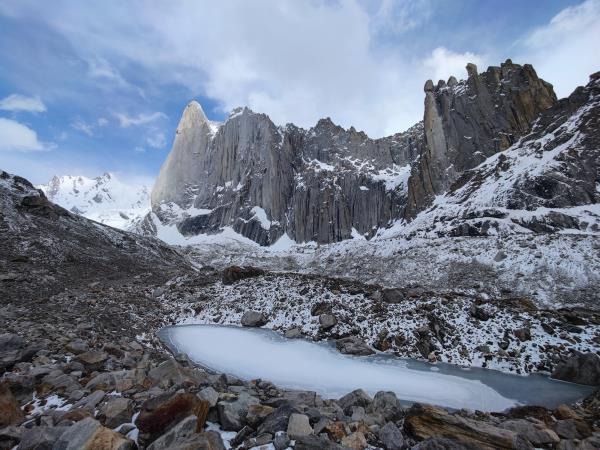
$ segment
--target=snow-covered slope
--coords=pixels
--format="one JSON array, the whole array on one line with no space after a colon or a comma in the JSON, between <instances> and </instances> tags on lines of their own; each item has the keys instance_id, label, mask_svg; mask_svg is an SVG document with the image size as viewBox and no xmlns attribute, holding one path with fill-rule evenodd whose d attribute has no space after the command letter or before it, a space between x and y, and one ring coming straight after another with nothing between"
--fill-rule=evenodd
<instances>
[{"instance_id":1,"label":"snow-covered slope","mask_svg":"<svg viewBox=\"0 0 600 450\"><path fill-rule=\"evenodd\" d=\"M49 200L72 212L104 224L121 229L128 230L150 211L149 188L142 184L124 182L111 173L106 173L93 179L82 176L55 176L47 184L36 186L45 193Z\"/></svg>"}]
</instances>

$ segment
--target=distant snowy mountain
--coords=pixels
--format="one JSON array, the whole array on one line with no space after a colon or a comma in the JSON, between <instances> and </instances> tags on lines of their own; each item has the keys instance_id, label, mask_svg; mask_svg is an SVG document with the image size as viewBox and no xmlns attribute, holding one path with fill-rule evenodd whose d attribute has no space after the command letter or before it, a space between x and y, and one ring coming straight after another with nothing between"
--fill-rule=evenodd
<instances>
[{"instance_id":1,"label":"distant snowy mountain","mask_svg":"<svg viewBox=\"0 0 600 450\"><path fill-rule=\"evenodd\" d=\"M45 193L49 200L72 212L101 223L120 229L128 230L149 212L150 208L149 188L143 185L124 182L111 173L106 173L93 179L82 176L54 176L47 184L36 186Z\"/></svg>"}]
</instances>

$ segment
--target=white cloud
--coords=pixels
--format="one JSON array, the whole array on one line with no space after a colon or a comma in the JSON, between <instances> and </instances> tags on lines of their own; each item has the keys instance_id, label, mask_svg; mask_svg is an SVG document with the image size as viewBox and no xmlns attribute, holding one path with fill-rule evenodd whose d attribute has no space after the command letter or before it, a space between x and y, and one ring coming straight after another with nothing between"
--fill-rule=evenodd
<instances>
[{"instance_id":1,"label":"white cloud","mask_svg":"<svg viewBox=\"0 0 600 450\"><path fill-rule=\"evenodd\" d=\"M139 153L145 153L146 151L146 149L140 146L136 146L134 149L134 152Z\"/></svg>"},{"instance_id":2,"label":"white cloud","mask_svg":"<svg viewBox=\"0 0 600 450\"><path fill-rule=\"evenodd\" d=\"M164 147L166 145L167 141L165 133L161 132L157 132L147 137L146 141L149 146L156 149L160 149Z\"/></svg>"},{"instance_id":3,"label":"white cloud","mask_svg":"<svg viewBox=\"0 0 600 450\"><path fill-rule=\"evenodd\" d=\"M101 127L106 126L109 122L107 118L102 117L97 120L98 127L99 126Z\"/></svg>"},{"instance_id":4,"label":"white cloud","mask_svg":"<svg viewBox=\"0 0 600 450\"><path fill-rule=\"evenodd\" d=\"M442 47L437 47L424 62L428 79L432 79L435 83L439 80L447 81L448 78L453 75L458 79L462 79L465 72L466 63L473 63L477 65L480 72L485 69L483 66L484 60L482 56L471 52L461 53L457 53Z\"/></svg>"},{"instance_id":5,"label":"white cloud","mask_svg":"<svg viewBox=\"0 0 600 450\"><path fill-rule=\"evenodd\" d=\"M399 131L422 119L423 85L427 79L465 78L465 64L472 61L485 71L484 62L497 64L508 56L518 63L532 62L542 77L554 83L560 95L586 81L587 74L597 69L600 63L596 46L600 39L598 0L589 0L582 5L565 9L548 24L527 35L506 55L501 41L483 55L468 48L441 47L435 36L422 39L406 33L427 22L435 11L435 3L430 0L365 2L360 0L331 1L257 0L232 0L225 2L186 0L171 2L133 0L106 5L75 1L53 2L40 14L40 3L32 0L20 0L0 6L0 11L18 17L37 17L55 32L62 35L88 65L89 75L118 83L126 82L117 68L135 68L140 77L150 79L153 86L186 87L190 97L203 96L215 99L224 112L242 104L268 114L278 124L293 122L308 128L323 116L331 116L335 122L347 127L353 125L375 137ZM161 113L133 115L116 114L122 127L148 124L161 117ZM441 37L449 31L444 23ZM485 47L473 43L473 49Z\"/></svg>"},{"instance_id":6,"label":"white cloud","mask_svg":"<svg viewBox=\"0 0 600 450\"><path fill-rule=\"evenodd\" d=\"M166 118L165 114L161 112L156 112L152 113L142 113L135 116L129 116L125 114L121 113L114 113L115 117L119 120L120 126L125 128L132 126L144 125L155 121L162 118Z\"/></svg>"},{"instance_id":7,"label":"white cloud","mask_svg":"<svg viewBox=\"0 0 600 450\"><path fill-rule=\"evenodd\" d=\"M93 137L93 125L89 124L84 121L80 119L76 119L75 121L71 123L71 127L76 130L80 131L86 134L91 137L92 135Z\"/></svg>"},{"instance_id":8,"label":"white cloud","mask_svg":"<svg viewBox=\"0 0 600 450\"><path fill-rule=\"evenodd\" d=\"M0 110L15 111L40 112L46 111L46 107L39 97L31 97L25 96L18 94L12 94L7 97L1 100L0 101Z\"/></svg>"},{"instance_id":9,"label":"white cloud","mask_svg":"<svg viewBox=\"0 0 600 450\"><path fill-rule=\"evenodd\" d=\"M534 30L517 43L517 48L521 48L519 58L532 64L540 76L553 84L558 97L568 96L577 85L585 85L588 81L588 75L600 70L600 0L589 0L579 5L566 8L556 15L549 23Z\"/></svg>"},{"instance_id":10,"label":"white cloud","mask_svg":"<svg viewBox=\"0 0 600 450\"><path fill-rule=\"evenodd\" d=\"M14 120L4 118L0 118L0 151L23 151L21 152L46 150L49 148L38 140L37 133L32 129Z\"/></svg>"}]
</instances>

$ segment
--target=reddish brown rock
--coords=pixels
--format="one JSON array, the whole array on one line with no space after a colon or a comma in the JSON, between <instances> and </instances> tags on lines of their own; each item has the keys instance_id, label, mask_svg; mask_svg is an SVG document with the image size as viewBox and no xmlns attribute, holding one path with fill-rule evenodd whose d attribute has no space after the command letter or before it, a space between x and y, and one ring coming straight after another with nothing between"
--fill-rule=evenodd
<instances>
[{"instance_id":1,"label":"reddish brown rock","mask_svg":"<svg viewBox=\"0 0 600 450\"><path fill-rule=\"evenodd\" d=\"M188 393L180 393L176 394L166 394L155 397L145 402L136 421L136 425L140 431L139 440L146 445L152 442L171 427L190 415L195 415L198 419L198 430L202 430L204 426L210 405L206 400L203 400L192 394Z\"/></svg>"},{"instance_id":2,"label":"reddish brown rock","mask_svg":"<svg viewBox=\"0 0 600 450\"><path fill-rule=\"evenodd\" d=\"M0 386L0 428L11 425L19 424L24 420L25 416L20 408L19 404L6 384L2 383Z\"/></svg>"}]
</instances>

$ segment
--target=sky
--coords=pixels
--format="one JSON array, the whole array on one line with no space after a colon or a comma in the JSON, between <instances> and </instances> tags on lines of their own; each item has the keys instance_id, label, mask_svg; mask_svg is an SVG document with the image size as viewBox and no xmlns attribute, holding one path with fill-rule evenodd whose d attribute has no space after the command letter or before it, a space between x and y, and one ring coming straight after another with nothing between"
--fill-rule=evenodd
<instances>
[{"instance_id":1,"label":"sky","mask_svg":"<svg viewBox=\"0 0 600 450\"><path fill-rule=\"evenodd\" d=\"M335 123L367 132L373 138L403 131L423 118L423 85L427 79L466 78L466 62L476 62L480 72L509 58L518 63L532 63L540 76L554 85L558 97L565 97L577 86L587 83L589 74L600 70L600 0L460 0L241 0L105 1L56 0L50 1L0 0L0 168L26 177L35 183L47 182L54 174L97 176L109 170L127 179L151 183L169 152L179 118L186 104L195 98L211 120L224 121L232 109L241 105L269 115L278 126L291 122L309 129L322 117L330 117Z\"/></svg>"}]
</instances>

